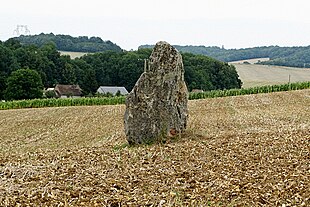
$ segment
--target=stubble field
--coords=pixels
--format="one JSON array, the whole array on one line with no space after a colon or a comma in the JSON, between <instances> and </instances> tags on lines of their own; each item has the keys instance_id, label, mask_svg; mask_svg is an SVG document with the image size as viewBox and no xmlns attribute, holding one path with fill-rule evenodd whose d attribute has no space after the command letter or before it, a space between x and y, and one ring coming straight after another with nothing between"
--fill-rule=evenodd
<instances>
[{"instance_id":1,"label":"stubble field","mask_svg":"<svg viewBox=\"0 0 310 207\"><path fill-rule=\"evenodd\" d=\"M85 55L90 54L94 54L92 53L78 52L64 51L59 51L61 55L69 55L71 59L79 58Z\"/></svg>"},{"instance_id":2,"label":"stubble field","mask_svg":"<svg viewBox=\"0 0 310 207\"><path fill-rule=\"evenodd\" d=\"M236 68L237 73L238 72L239 76L243 83L243 88L246 88L266 85L270 85L285 84L289 82L293 83L296 82L301 82L310 81L310 68L299 68L279 66L265 65L249 64L235 63L232 63ZM257 58L253 60L258 60ZM252 60L247 60L250 61Z\"/></svg>"},{"instance_id":3,"label":"stubble field","mask_svg":"<svg viewBox=\"0 0 310 207\"><path fill-rule=\"evenodd\" d=\"M310 90L295 91L191 101L189 103L190 114L187 133L181 137L159 144L131 147L127 146L123 128L124 105L113 106L71 107L15 110L0 111L0 206L164 206L310 206Z\"/></svg>"}]
</instances>

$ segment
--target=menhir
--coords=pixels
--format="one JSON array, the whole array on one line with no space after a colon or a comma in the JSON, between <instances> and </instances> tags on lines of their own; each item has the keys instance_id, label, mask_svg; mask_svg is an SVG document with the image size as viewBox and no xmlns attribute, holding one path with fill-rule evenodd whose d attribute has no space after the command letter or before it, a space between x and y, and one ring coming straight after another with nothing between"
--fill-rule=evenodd
<instances>
[{"instance_id":1,"label":"menhir","mask_svg":"<svg viewBox=\"0 0 310 207\"><path fill-rule=\"evenodd\" d=\"M186 129L188 114L188 109L187 105L188 101L188 91L184 79L184 69L181 55L176 49L166 42L161 41L156 44L148 61L146 61L145 70L126 99L126 109L124 117L125 131L129 144L133 144L150 143L161 139L168 136L174 136L181 133Z\"/></svg>"}]
</instances>

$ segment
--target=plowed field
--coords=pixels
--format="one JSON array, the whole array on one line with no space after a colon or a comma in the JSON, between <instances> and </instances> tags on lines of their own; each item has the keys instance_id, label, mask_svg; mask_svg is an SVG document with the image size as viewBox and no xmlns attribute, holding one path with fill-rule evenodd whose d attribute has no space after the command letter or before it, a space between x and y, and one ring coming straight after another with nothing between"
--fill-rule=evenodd
<instances>
[{"instance_id":1,"label":"plowed field","mask_svg":"<svg viewBox=\"0 0 310 207\"><path fill-rule=\"evenodd\" d=\"M131 147L127 146L123 128L124 105L114 106L72 107L12 110L0 111L0 206L282 206L310 206L310 90L297 91L189 101L189 109L190 113L187 133L175 139L159 144Z\"/></svg>"}]
</instances>

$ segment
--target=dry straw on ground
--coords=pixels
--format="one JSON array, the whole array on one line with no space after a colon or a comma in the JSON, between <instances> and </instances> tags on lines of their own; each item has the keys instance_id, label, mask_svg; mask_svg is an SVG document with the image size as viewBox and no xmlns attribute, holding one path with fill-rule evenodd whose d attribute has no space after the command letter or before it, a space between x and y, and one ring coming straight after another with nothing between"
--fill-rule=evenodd
<instances>
[{"instance_id":1,"label":"dry straw on ground","mask_svg":"<svg viewBox=\"0 0 310 207\"><path fill-rule=\"evenodd\" d=\"M243 83L242 87L245 88L255 87L259 86L268 85L285 84L289 82L293 83L298 82L310 81L310 68L299 68L279 66L266 65L248 64L232 63L235 67ZM252 60L247 60L250 62Z\"/></svg>"},{"instance_id":2,"label":"dry straw on ground","mask_svg":"<svg viewBox=\"0 0 310 207\"><path fill-rule=\"evenodd\" d=\"M310 90L297 91L190 101L190 118L187 134L176 140L170 140L165 143L148 146L127 147L123 131L123 120L124 106L105 106L28 109L0 111L0 206L164 206L310 206Z\"/></svg>"}]
</instances>

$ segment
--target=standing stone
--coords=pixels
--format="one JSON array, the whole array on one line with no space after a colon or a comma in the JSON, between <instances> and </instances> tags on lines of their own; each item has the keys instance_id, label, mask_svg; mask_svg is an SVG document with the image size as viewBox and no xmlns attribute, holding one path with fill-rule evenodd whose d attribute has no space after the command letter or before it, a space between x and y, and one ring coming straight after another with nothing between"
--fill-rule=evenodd
<instances>
[{"instance_id":1,"label":"standing stone","mask_svg":"<svg viewBox=\"0 0 310 207\"><path fill-rule=\"evenodd\" d=\"M126 99L126 109L124 117L125 131L129 144L134 144L149 143L163 138L168 136L172 136L184 132L187 124L188 110L187 106L188 98L188 93L184 78L184 69L181 55L176 49L166 42L161 41L156 44L149 59L145 64L145 70Z\"/></svg>"}]
</instances>

